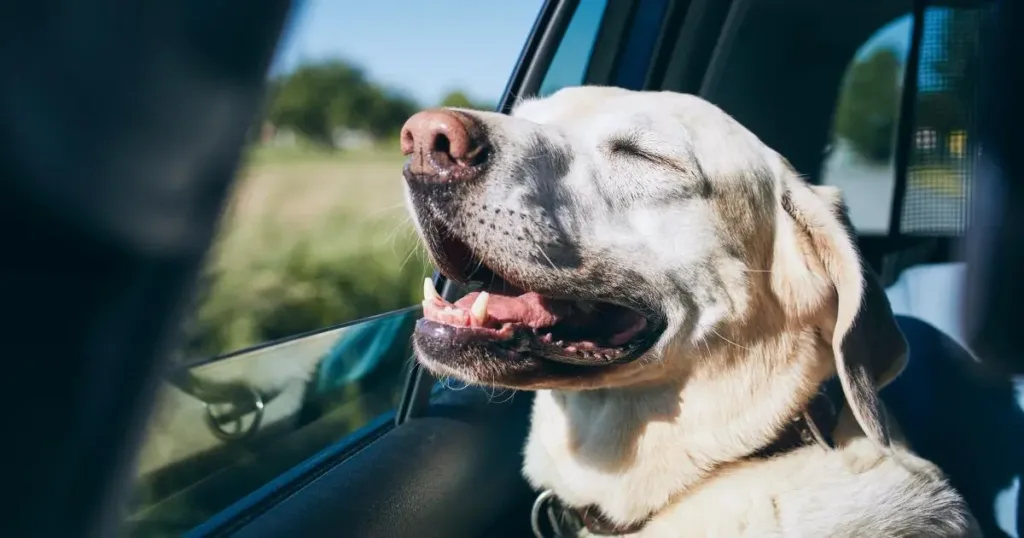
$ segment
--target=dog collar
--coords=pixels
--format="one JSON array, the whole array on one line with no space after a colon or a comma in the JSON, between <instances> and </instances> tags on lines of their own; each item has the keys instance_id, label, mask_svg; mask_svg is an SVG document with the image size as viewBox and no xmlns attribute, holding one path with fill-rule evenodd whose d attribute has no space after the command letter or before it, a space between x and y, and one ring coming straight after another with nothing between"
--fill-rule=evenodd
<instances>
[{"instance_id":1,"label":"dog collar","mask_svg":"<svg viewBox=\"0 0 1024 538\"><path fill-rule=\"evenodd\" d=\"M531 526L536 538L564 538L577 537L585 529L591 536L620 536L641 532L654 513L640 520L623 525L612 521L595 505L572 507L562 501L550 490L544 490L539 494L534 503L531 515ZM773 442L751 454L748 459L762 459L774 457L813 443L829 450L835 446L830 434L837 424L839 410L843 402L842 390L837 378L832 378L821 385L818 392L799 415L779 434ZM544 532L543 518L547 520L547 525L551 530L551 535Z\"/></svg>"},{"instance_id":2,"label":"dog collar","mask_svg":"<svg viewBox=\"0 0 1024 538\"><path fill-rule=\"evenodd\" d=\"M796 417L776 438L771 444L751 454L750 458L767 458L779 455L813 443L827 449L835 448L831 433L835 428L838 420L838 413L843 401L841 386L837 378L832 378L821 385L818 392L807 405L801 414Z\"/></svg>"}]
</instances>

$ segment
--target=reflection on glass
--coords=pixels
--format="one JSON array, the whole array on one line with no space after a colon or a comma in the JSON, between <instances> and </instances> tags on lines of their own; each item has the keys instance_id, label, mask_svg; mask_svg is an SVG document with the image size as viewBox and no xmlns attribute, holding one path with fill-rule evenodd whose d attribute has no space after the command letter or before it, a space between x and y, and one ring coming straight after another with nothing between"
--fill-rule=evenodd
<instances>
[{"instance_id":1,"label":"reflection on glass","mask_svg":"<svg viewBox=\"0 0 1024 538\"><path fill-rule=\"evenodd\" d=\"M410 334L420 311L417 306L373 319L173 372L160 395L157 414L153 417L139 461L139 475L127 516L128 534L135 537L179 536L290 468L397 406L404 372L411 362Z\"/></svg>"}]
</instances>

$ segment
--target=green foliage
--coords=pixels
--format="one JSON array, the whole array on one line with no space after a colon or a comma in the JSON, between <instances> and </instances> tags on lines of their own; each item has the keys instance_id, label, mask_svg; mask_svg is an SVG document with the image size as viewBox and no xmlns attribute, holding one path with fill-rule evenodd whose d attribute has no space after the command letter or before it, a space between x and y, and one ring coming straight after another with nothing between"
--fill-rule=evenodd
<instances>
[{"instance_id":1,"label":"green foliage","mask_svg":"<svg viewBox=\"0 0 1024 538\"><path fill-rule=\"evenodd\" d=\"M441 101L440 106L447 107L481 110L494 110L495 106L484 103L475 102L464 92L460 90L453 90L446 95Z\"/></svg>"},{"instance_id":2,"label":"green foliage","mask_svg":"<svg viewBox=\"0 0 1024 538\"><path fill-rule=\"evenodd\" d=\"M902 65L898 54L892 49L880 49L852 66L847 76L837 109L835 124L836 134L850 143L855 151L870 161L885 162L892 156L893 136L897 122L901 93L901 79Z\"/></svg>"},{"instance_id":3,"label":"green foliage","mask_svg":"<svg viewBox=\"0 0 1024 538\"><path fill-rule=\"evenodd\" d=\"M204 275L205 287L200 294L202 301L194 318L185 331L185 357L201 357L217 355L261 343L416 304L421 300L422 278L431 272L419 253L417 241L411 233L397 233L393 227L371 225L364 216L339 211L328 216L316 232L294 237L268 223L254 233L260 235L259 248L240 253L236 245L223 245ZM254 241L253 233L249 231L243 241Z\"/></svg>"},{"instance_id":4,"label":"green foliage","mask_svg":"<svg viewBox=\"0 0 1024 538\"><path fill-rule=\"evenodd\" d=\"M313 142L332 147L334 129L343 128L365 132L378 139L396 136L406 119L418 109L417 103L408 98L385 89L369 81L361 69L339 60L331 60L301 66L293 72L271 82L269 107L266 118L276 126L291 128Z\"/></svg>"},{"instance_id":5,"label":"green foliage","mask_svg":"<svg viewBox=\"0 0 1024 538\"><path fill-rule=\"evenodd\" d=\"M417 304L421 298L422 277L431 274L415 234L407 224L396 230L393 222L384 225L370 216L381 209L379 203L347 204L343 198L357 199L368 195L367 189L380 192L379 181L398 181L402 161L382 161L383 155L399 155L398 149L385 149L396 140L401 126L419 107L415 102L373 83L361 69L338 59L303 65L293 72L271 81L265 119L276 126L293 129L301 142L294 147L267 147L250 150L243 175L287 166L291 171L275 181L296 181L296 174L322 173L310 167L323 166L348 186L341 198L323 191L323 200L336 200L337 205L323 214L310 214L313 230L298 230L268 215L249 216L231 223L223 232L203 276L195 314L185 328L185 344L180 356L193 358L218 355L265 342ZM347 151L342 159L332 150L334 130L340 128L364 132L381 142L372 151ZM480 109L494 108L474 103L464 91L451 91L442 105ZM277 199L278 205L285 206L287 200ZM374 173L367 172L367 167L376 167ZM387 202L400 204L400 198Z\"/></svg>"}]
</instances>

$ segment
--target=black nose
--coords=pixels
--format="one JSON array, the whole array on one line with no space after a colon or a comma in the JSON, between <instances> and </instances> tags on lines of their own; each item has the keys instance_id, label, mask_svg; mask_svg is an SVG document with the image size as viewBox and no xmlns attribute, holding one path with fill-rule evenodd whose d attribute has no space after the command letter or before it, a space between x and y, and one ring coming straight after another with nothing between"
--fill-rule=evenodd
<instances>
[{"instance_id":1,"label":"black nose","mask_svg":"<svg viewBox=\"0 0 1024 538\"><path fill-rule=\"evenodd\" d=\"M477 122L467 114L448 110L429 110L417 113L409 118L401 131L401 151L410 157L406 170L407 178L428 179L434 181L468 181L478 178L481 172L480 165L487 161L489 147L486 135Z\"/></svg>"}]
</instances>

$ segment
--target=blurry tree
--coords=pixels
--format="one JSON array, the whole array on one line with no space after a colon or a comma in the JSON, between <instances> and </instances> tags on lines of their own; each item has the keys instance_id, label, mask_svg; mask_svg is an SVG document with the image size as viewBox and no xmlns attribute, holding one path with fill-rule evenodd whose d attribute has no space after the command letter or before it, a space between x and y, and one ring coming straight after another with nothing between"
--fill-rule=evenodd
<instances>
[{"instance_id":1,"label":"blurry tree","mask_svg":"<svg viewBox=\"0 0 1024 538\"><path fill-rule=\"evenodd\" d=\"M475 102L464 92L460 90L452 90L441 101L440 106L445 107L465 108L479 110L494 110L495 106L484 103Z\"/></svg>"},{"instance_id":2,"label":"blurry tree","mask_svg":"<svg viewBox=\"0 0 1024 538\"><path fill-rule=\"evenodd\" d=\"M836 112L835 129L837 136L847 141L858 154L873 162L886 162L892 155L893 141L900 103L902 64L901 58L895 50L884 48L876 51L866 58L855 63L849 70Z\"/></svg>"},{"instance_id":3,"label":"blurry tree","mask_svg":"<svg viewBox=\"0 0 1024 538\"><path fill-rule=\"evenodd\" d=\"M270 84L271 99L266 118L277 126L290 128L316 143L332 146L334 131L341 128L363 131L378 139L388 138L397 134L406 118L419 107L410 99L393 93L370 81L361 69L339 59L303 65L290 74L274 79Z\"/></svg>"}]
</instances>

